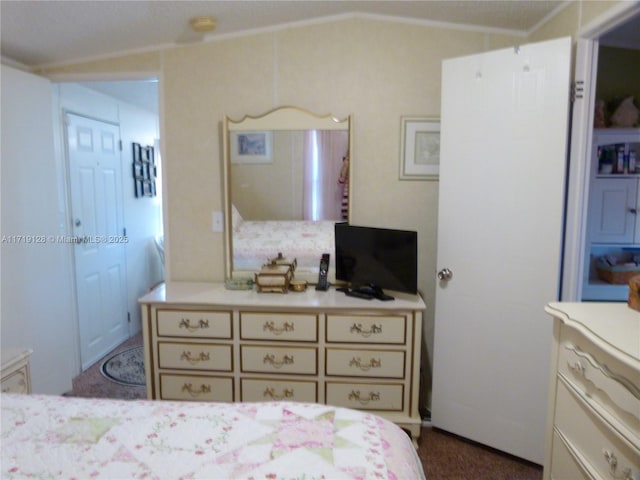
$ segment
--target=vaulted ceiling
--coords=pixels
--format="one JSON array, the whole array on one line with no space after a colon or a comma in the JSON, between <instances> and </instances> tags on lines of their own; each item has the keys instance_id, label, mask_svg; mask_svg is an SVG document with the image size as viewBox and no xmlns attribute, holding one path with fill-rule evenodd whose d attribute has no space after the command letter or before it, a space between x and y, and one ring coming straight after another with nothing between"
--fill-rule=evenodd
<instances>
[{"instance_id":1,"label":"vaulted ceiling","mask_svg":"<svg viewBox=\"0 0 640 480\"><path fill-rule=\"evenodd\" d=\"M361 16L427 24L445 24L524 36L569 3L565 0L332 0L226 0L0 0L0 43L2 60L26 68L35 68L193 42L199 42L263 31L351 16ZM158 84L151 82L92 82L85 85L157 113ZM640 49L640 15L600 38L602 44ZM189 27L189 19L201 15L214 15L217 20L216 28L212 33L196 34Z\"/></svg>"},{"instance_id":2,"label":"vaulted ceiling","mask_svg":"<svg viewBox=\"0 0 640 480\"><path fill-rule=\"evenodd\" d=\"M320 21L325 18L353 15L382 16L412 22L439 22L489 29L524 35L567 2L560 0L519 1L515 0L415 0L411 1L397 0L380 1L370 0L321 1L317 0L276 1L236 0L232 1L190 0L179 1L139 0L1 0L0 5L0 17L1 53L3 58L30 67L65 63L113 54L176 44L187 41L203 41L260 30L279 28L287 24ZM217 30L203 36L190 31L188 24L189 18L200 15L214 15L217 19Z\"/></svg>"}]
</instances>

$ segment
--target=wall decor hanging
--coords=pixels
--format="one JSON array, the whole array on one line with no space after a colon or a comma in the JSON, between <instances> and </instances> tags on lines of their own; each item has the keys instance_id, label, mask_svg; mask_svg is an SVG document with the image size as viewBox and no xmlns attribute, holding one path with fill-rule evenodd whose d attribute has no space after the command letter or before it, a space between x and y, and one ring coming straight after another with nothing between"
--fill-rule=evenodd
<instances>
[{"instance_id":1,"label":"wall decor hanging","mask_svg":"<svg viewBox=\"0 0 640 480\"><path fill-rule=\"evenodd\" d=\"M436 118L402 117L401 128L401 147L400 180L409 180L437 179L439 174L440 140L440 120Z\"/></svg>"},{"instance_id":2,"label":"wall decor hanging","mask_svg":"<svg viewBox=\"0 0 640 480\"><path fill-rule=\"evenodd\" d=\"M244 131L240 132L230 132L230 157L231 163L238 164L251 164L272 163L272 132L268 131Z\"/></svg>"},{"instance_id":3,"label":"wall decor hanging","mask_svg":"<svg viewBox=\"0 0 640 480\"><path fill-rule=\"evenodd\" d=\"M153 146L143 146L137 143L132 143L133 162L132 166L134 182L134 189L135 197L152 197L156 195L156 185L155 181L157 173L154 156L154 150Z\"/></svg>"}]
</instances>

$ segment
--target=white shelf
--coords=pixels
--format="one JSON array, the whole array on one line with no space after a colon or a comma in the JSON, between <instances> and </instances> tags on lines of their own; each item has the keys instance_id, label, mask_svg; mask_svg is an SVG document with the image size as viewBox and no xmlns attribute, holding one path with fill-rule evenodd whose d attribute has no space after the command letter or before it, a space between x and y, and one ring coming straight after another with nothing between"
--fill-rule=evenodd
<instances>
[{"instance_id":1,"label":"white shelf","mask_svg":"<svg viewBox=\"0 0 640 480\"><path fill-rule=\"evenodd\" d=\"M582 300L585 301L628 301L628 285L615 285L600 281L590 281L583 285Z\"/></svg>"},{"instance_id":2,"label":"white shelf","mask_svg":"<svg viewBox=\"0 0 640 480\"><path fill-rule=\"evenodd\" d=\"M613 174L596 174L596 178L608 178L606 179L615 178L640 178L640 173L626 174L615 174L611 173Z\"/></svg>"}]
</instances>

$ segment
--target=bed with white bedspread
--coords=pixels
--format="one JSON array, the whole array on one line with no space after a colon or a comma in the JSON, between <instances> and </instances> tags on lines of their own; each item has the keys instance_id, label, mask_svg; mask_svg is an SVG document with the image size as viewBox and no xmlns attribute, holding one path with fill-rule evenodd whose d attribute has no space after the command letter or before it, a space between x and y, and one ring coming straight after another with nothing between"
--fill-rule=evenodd
<instances>
[{"instance_id":1,"label":"bed with white bedspread","mask_svg":"<svg viewBox=\"0 0 640 480\"><path fill-rule=\"evenodd\" d=\"M279 252L289 259L296 259L298 267L305 270L318 269L321 253L330 253L332 258L335 250L334 229L335 221L243 221L235 223L233 235L233 266L235 270L250 270L257 271L271 258L276 257Z\"/></svg>"},{"instance_id":2,"label":"bed with white bedspread","mask_svg":"<svg viewBox=\"0 0 640 480\"><path fill-rule=\"evenodd\" d=\"M2 451L0 475L2 479L36 478L173 479L397 479L425 479L422 467L408 435L391 422L366 412L323 405L286 402L254 403L216 403L94 399L33 395L4 394L0 397L2 426L1 435Z\"/></svg>"}]
</instances>

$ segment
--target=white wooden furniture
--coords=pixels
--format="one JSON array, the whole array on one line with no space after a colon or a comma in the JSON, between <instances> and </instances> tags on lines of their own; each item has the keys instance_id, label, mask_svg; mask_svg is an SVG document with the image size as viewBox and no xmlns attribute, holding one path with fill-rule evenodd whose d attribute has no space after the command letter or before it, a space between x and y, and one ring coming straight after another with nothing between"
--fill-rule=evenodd
<instances>
[{"instance_id":1,"label":"white wooden furniture","mask_svg":"<svg viewBox=\"0 0 640 480\"><path fill-rule=\"evenodd\" d=\"M1 379L0 383L2 393L31 393L31 385L29 360L32 350L30 349L23 349L12 348L8 349L3 349L1 359Z\"/></svg>"},{"instance_id":2,"label":"white wooden furniture","mask_svg":"<svg viewBox=\"0 0 640 480\"><path fill-rule=\"evenodd\" d=\"M640 254L640 191L640 161L634 166L618 165L617 148L622 148L628 161L630 151L640 156L640 129L627 128L621 129L594 129L591 163L587 235L582 300L601 300L626 301L628 293L627 286L609 284L599 279L594 264L599 257L609 254L620 257L625 253L623 249L636 248ZM610 167L608 161L614 161Z\"/></svg>"},{"instance_id":3,"label":"white wooden furniture","mask_svg":"<svg viewBox=\"0 0 640 480\"><path fill-rule=\"evenodd\" d=\"M148 398L152 399L218 401L222 402L284 400L321 403L370 411L387 418L410 432L415 444L420 434L421 420L418 409L422 316L425 305L420 296L397 294L395 301L361 300L333 290L318 292L311 288L306 291L281 294L228 290L221 284L197 283L170 283L160 286L141 298Z\"/></svg>"},{"instance_id":4,"label":"white wooden furniture","mask_svg":"<svg viewBox=\"0 0 640 480\"><path fill-rule=\"evenodd\" d=\"M544 479L568 480L591 479L634 480L640 477L640 313L629 308L626 303L558 303L550 303L545 310L554 317L552 369L548 414Z\"/></svg>"}]
</instances>

